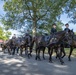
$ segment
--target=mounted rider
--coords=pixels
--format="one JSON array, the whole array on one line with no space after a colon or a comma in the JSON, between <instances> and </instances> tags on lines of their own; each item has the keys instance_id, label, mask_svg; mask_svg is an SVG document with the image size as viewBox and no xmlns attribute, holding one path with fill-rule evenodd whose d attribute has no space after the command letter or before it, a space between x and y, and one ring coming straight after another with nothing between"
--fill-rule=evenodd
<instances>
[{"instance_id":1,"label":"mounted rider","mask_svg":"<svg viewBox=\"0 0 76 75\"><path fill-rule=\"evenodd\" d=\"M57 31L55 22L52 26L51 31L52 34L55 34Z\"/></svg>"},{"instance_id":2,"label":"mounted rider","mask_svg":"<svg viewBox=\"0 0 76 75\"><path fill-rule=\"evenodd\" d=\"M16 35L15 33L12 37L12 45L15 45L16 43Z\"/></svg>"},{"instance_id":3,"label":"mounted rider","mask_svg":"<svg viewBox=\"0 0 76 75\"><path fill-rule=\"evenodd\" d=\"M55 38L55 34L57 31L56 27L57 27L55 23L53 24L52 25L51 32L50 32L52 35L52 40L54 43Z\"/></svg>"},{"instance_id":4,"label":"mounted rider","mask_svg":"<svg viewBox=\"0 0 76 75\"><path fill-rule=\"evenodd\" d=\"M30 46L30 31L28 29L25 34L25 38L26 38L28 42L28 46Z\"/></svg>"},{"instance_id":5,"label":"mounted rider","mask_svg":"<svg viewBox=\"0 0 76 75\"><path fill-rule=\"evenodd\" d=\"M12 37L12 39L16 39L16 35L15 33Z\"/></svg>"},{"instance_id":6,"label":"mounted rider","mask_svg":"<svg viewBox=\"0 0 76 75\"><path fill-rule=\"evenodd\" d=\"M67 23L65 24L66 28L65 27L64 31L69 32L70 31L69 26L69 24Z\"/></svg>"},{"instance_id":7,"label":"mounted rider","mask_svg":"<svg viewBox=\"0 0 76 75\"><path fill-rule=\"evenodd\" d=\"M70 31L69 26L69 24L67 22L65 25L66 28L64 30L66 33L67 38L68 36L68 32ZM65 46L70 47L69 43L68 45Z\"/></svg>"}]
</instances>

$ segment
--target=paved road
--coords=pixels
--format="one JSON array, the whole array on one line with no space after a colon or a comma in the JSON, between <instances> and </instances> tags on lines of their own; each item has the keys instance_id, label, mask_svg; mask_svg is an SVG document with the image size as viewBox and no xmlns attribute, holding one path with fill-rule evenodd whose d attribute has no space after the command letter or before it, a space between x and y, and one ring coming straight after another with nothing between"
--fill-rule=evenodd
<instances>
[{"instance_id":1,"label":"paved road","mask_svg":"<svg viewBox=\"0 0 76 75\"><path fill-rule=\"evenodd\" d=\"M0 75L76 75L76 58L72 57L72 61L70 63L67 59L67 57L64 58L65 65L64 63L64 65L60 65L60 63L57 59L56 60L54 56L53 59L53 63L49 63L48 61L48 57L46 54L46 60L38 61L35 60L35 56L33 55L34 56L30 59L29 59L25 56L23 54L23 57L16 55L12 56L14 55L3 54L1 51L0 53Z\"/></svg>"}]
</instances>

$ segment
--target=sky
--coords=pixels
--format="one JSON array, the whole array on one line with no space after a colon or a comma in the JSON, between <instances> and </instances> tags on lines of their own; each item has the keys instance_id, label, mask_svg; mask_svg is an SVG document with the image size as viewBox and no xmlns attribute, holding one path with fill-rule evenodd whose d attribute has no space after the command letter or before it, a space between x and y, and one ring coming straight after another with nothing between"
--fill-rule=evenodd
<instances>
[{"instance_id":1,"label":"sky","mask_svg":"<svg viewBox=\"0 0 76 75\"><path fill-rule=\"evenodd\" d=\"M63 30L64 30L65 26L65 24L69 22L70 18L67 18L67 14L62 14L61 17L61 19L64 24L63 28L62 26ZM5 13L3 9L3 4L5 3L1 0L0 1L0 15L4 15ZM75 25L71 23L69 23L69 28L74 30L75 33L76 31L76 23ZM13 35L14 34L20 34L15 30L10 30L12 33L12 37ZM2 25L0 22L0 27Z\"/></svg>"}]
</instances>

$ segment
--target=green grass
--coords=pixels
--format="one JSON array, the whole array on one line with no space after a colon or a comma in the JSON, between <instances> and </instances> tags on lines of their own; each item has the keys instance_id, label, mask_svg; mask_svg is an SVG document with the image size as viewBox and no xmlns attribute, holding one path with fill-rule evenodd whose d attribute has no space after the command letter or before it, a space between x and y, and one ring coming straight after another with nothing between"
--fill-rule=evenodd
<instances>
[{"instance_id":1,"label":"green grass","mask_svg":"<svg viewBox=\"0 0 76 75\"><path fill-rule=\"evenodd\" d=\"M65 48L66 55L69 55L70 49L71 48ZM76 48L75 48L72 53L73 54L71 55L76 57Z\"/></svg>"},{"instance_id":2,"label":"green grass","mask_svg":"<svg viewBox=\"0 0 76 75\"><path fill-rule=\"evenodd\" d=\"M70 48L65 48L66 55L68 56L70 51ZM75 48L72 53L72 56L76 57L76 48ZM45 53L48 53L47 50L48 52L47 47ZM55 55L55 52L52 54Z\"/></svg>"}]
</instances>

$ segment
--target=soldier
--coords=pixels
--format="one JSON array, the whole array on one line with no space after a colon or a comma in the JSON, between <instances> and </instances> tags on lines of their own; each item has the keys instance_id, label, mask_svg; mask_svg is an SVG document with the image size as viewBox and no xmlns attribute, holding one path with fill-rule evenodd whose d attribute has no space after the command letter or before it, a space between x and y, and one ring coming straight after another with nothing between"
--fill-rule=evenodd
<instances>
[{"instance_id":1,"label":"soldier","mask_svg":"<svg viewBox=\"0 0 76 75\"><path fill-rule=\"evenodd\" d=\"M28 46L30 46L30 32L31 31L27 30L25 35L25 39L26 37L28 40Z\"/></svg>"},{"instance_id":2,"label":"soldier","mask_svg":"<svg viewBox=\"0 0 76 75\"><path fill-rule=\"evenodd\" d=\"M25 34L25 36L27 36L31 33L30 32L28 29Z\"/></svg>"},{"instance_id":3,"label":"soldier","mask_svg":"<svg viewBox=\"0 0 76 75\"><path fill-rule=\"evenodd\" d=\"M52 26L51 31L52 36L52 40L50 41L55 42L56 37L55 39L55 34L57 31L55 22Z\"/></svg>"},{"instance_id":4,"label":"soldier","mask_svg":"<svg viewBox=\"0 0 76 75\"><path fill-rule=\"evenodd\" d=\"M57 32L56 26L55 22L52 26L51 33L54 34Z\"/></svg>"},{"instance_id":5,"label":"soldier","mask_svg":"<svg viewBox=\"0 0 76 75\"><path fill-rule=\"evenodd\" d=\"M15 33L12 37L12 39L16 39L16 35Z\"/></svg>"},{"instance_id":6,"label":"soldier","mask_svg":"<svg viewBox=\"0 0 76 75\"><path fill-rule=\"evenodd\" d=\"M63 30L67 32L70 31L69 26L69 24L67 23L65 24L66 28Z\"/></svg>"}]
</instances>

